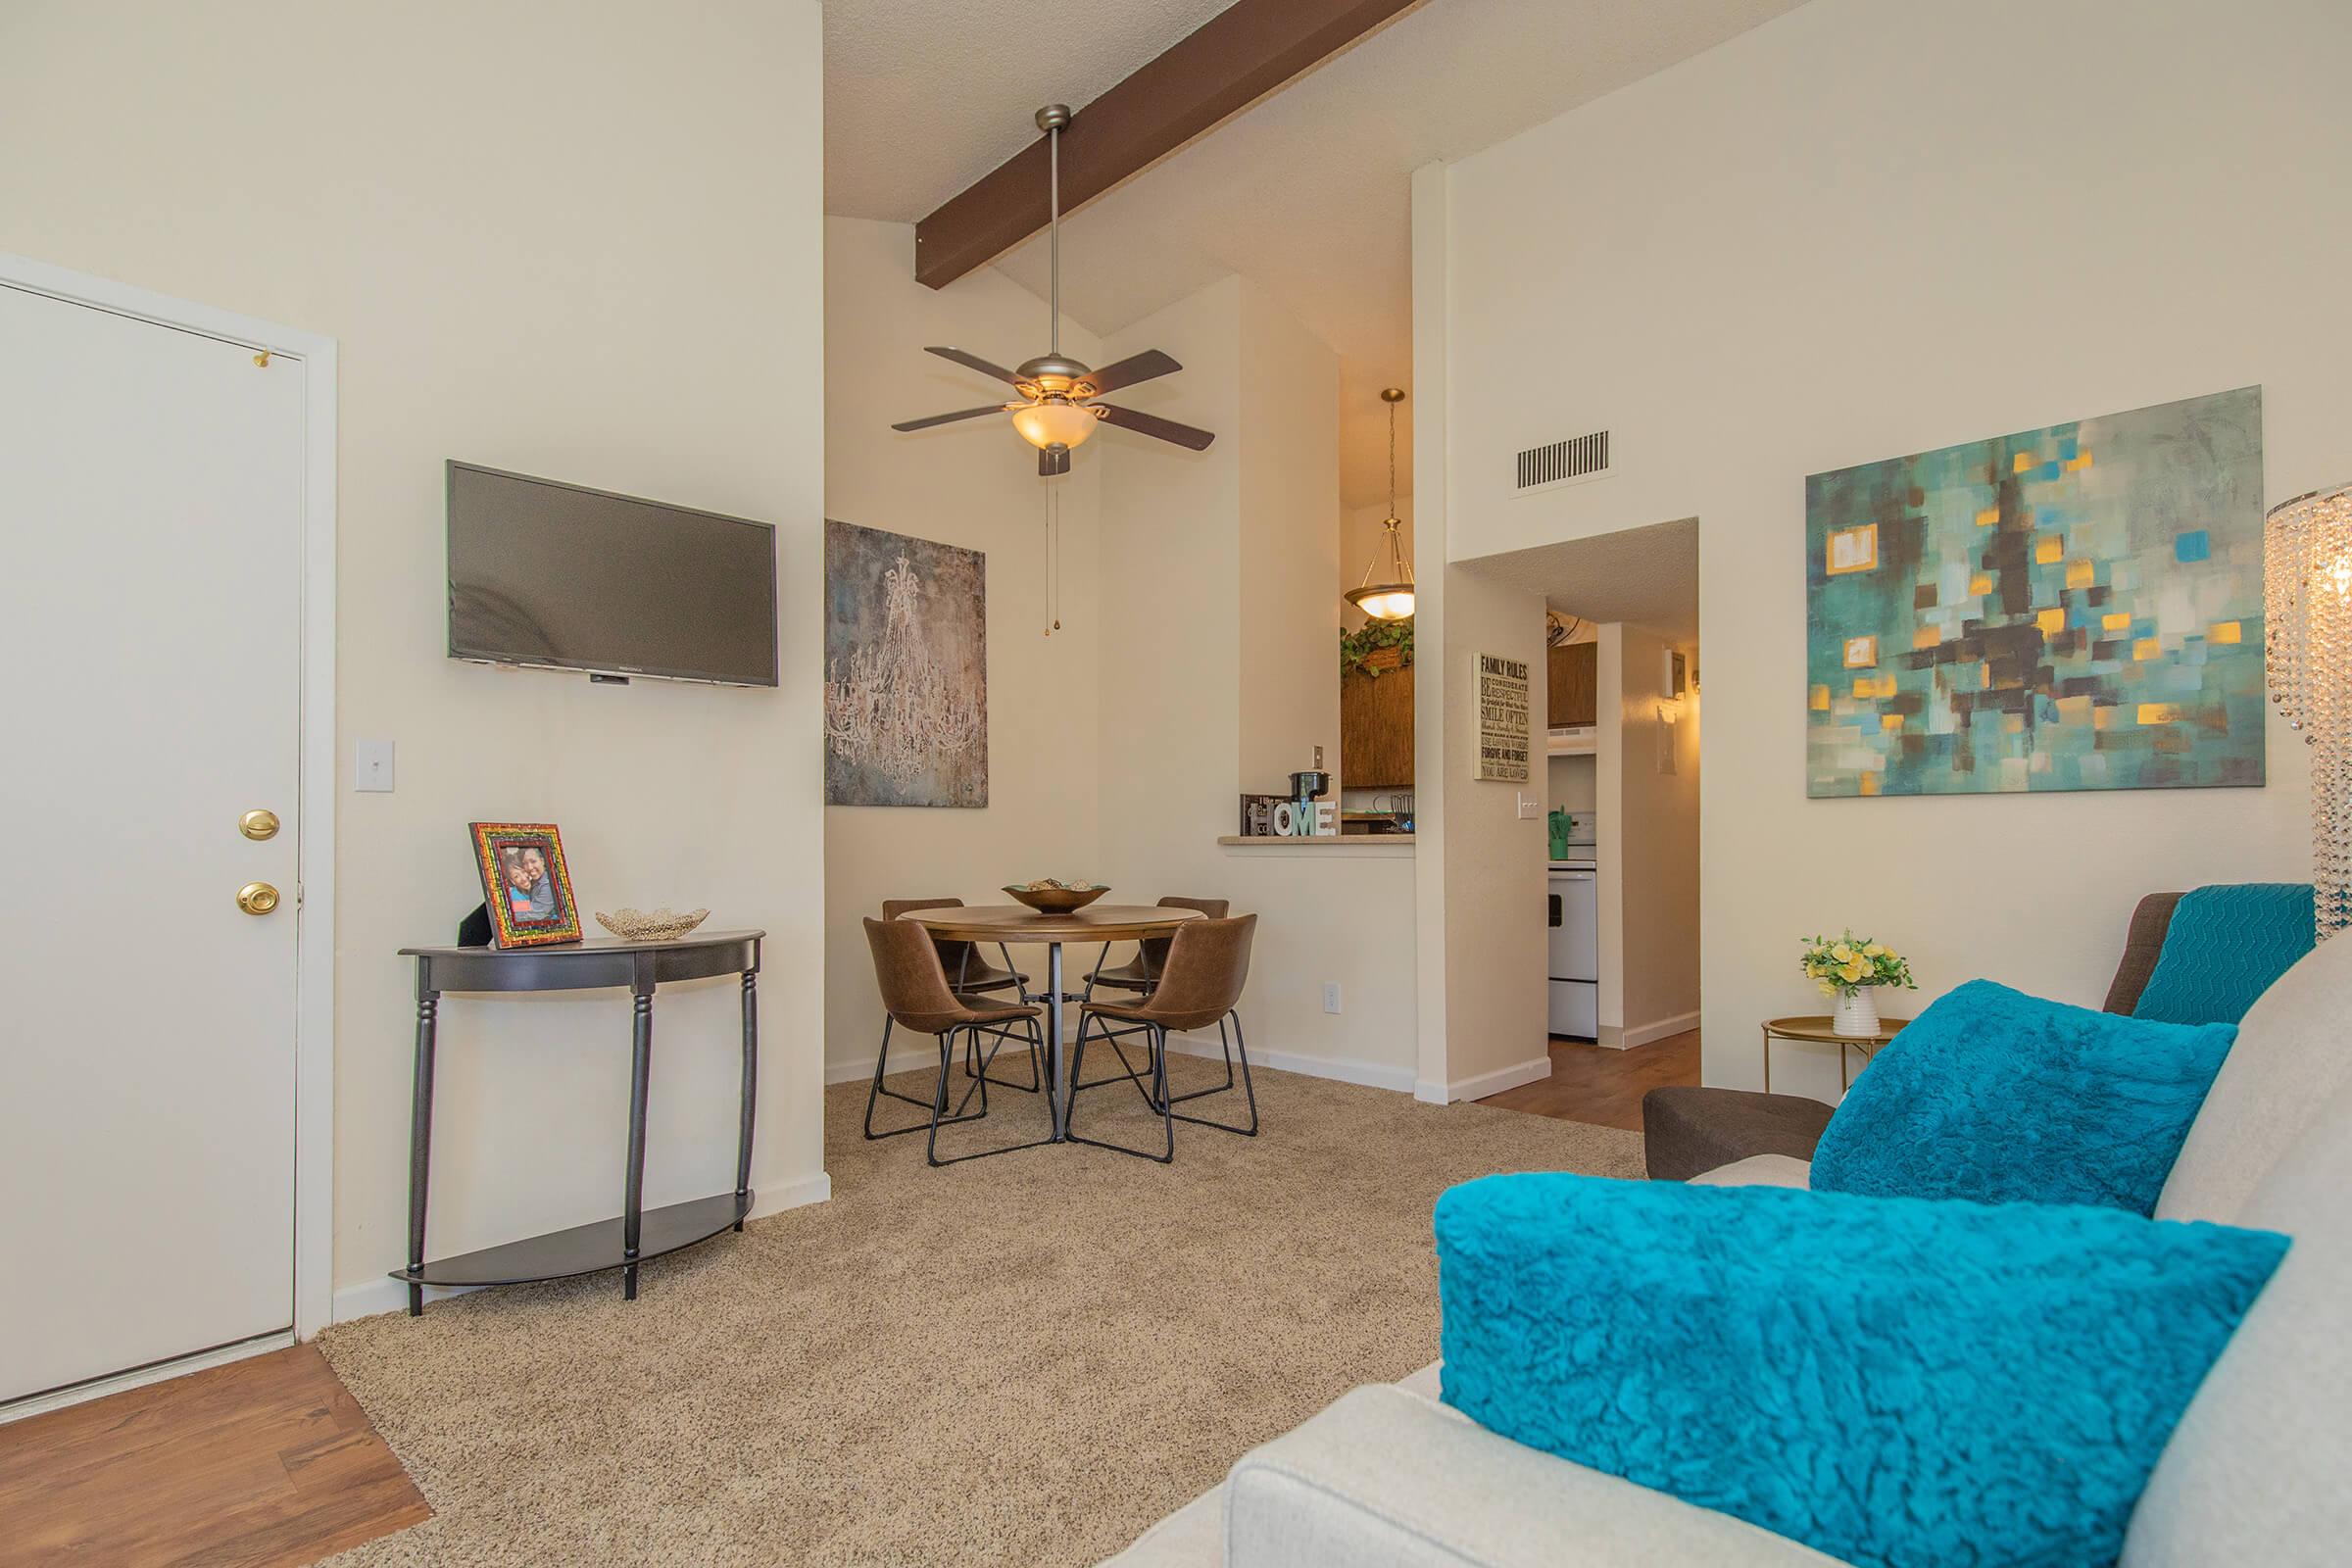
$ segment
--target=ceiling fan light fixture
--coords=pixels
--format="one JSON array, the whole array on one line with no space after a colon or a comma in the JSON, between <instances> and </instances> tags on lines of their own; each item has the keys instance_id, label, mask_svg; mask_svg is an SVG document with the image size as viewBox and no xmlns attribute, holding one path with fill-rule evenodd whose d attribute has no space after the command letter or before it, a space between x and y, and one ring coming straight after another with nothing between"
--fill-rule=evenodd
<instances>
[{"instance_id":1,"label":"ceiling fan light fixture","mask_svg":"<svg viewBox=\"0 0 2352 1568\"><path fill-rule=\"evenodd\" d=\"M1100 419L1100 415L1090 408L1052 397L1015 410L1012 415L1013 426L1023 438L1042 451L1054 447L1074 448L1089 439Z\"/></svg>"}]
</instances>

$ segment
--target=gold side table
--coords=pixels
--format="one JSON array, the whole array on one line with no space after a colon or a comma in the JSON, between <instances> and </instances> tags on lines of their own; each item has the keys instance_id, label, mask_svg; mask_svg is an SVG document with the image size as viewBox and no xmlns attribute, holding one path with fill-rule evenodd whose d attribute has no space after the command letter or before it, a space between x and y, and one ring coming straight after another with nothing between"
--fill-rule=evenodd
<instances>
[{"instance_id":1,"label":"gold side table","mask_svg":"<svg viewBox=\"0 0 2352 1568\"><path fill-rule=\"evenodd\" d=\"M1879 1033L1867 1037L1837 1034L1830 1015L1783 1017L1762 1024L1764 1056L1764 1091L1770 1093L1771 1044L1777 1039L1839 1045L1841 1092L1850 1086L1848 1048L1861 1051L1865 1064L1911 1020L1907 1018L1882 1018Z\"/></svg>"}]
</instances>

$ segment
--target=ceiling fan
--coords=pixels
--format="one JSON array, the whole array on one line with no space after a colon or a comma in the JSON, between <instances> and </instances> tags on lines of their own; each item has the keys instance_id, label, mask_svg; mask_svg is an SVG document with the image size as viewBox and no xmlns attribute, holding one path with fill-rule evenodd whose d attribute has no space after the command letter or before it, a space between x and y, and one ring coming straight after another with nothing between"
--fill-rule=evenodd
<instances>
[{"instance_id":1,"label":"ceiling fan","mask_svg":"<svg viewBox=\"0 0 2352 1568\"><path fill-rule=\"evenodd\" d=\"M1010 384L1022 401L988 405L893 424L895 430L906 432L1000 413L1010 415L1014 430L1039 450L1039 475L1051 476L1069 472L1071 450L1091 436L1098 422L1106 422L1197 451L1208 448L1214 433L1168 419L1097 401L1108 393L1182 369L1180 363L1157 349L1144 352L1095 370L1059 351L1058 136L1072 117L1066 105L1048 105L1037 112L1035 121L1050 142L1051 347L1047 355L1029 360L1009 370L957 348L933 346L926 351Z\"/></svg>"}]
</instances>

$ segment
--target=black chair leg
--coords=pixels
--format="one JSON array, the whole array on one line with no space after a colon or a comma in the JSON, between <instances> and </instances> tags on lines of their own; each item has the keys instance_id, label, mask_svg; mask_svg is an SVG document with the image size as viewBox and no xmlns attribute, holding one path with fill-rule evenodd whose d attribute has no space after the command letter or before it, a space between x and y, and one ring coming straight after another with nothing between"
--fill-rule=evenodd
<instances>
[{"instance_id":1,"label":"black chair leg","mask_svg":"<svg viewBox=\"0 0 2352 1568\"><path fill-rule=\"evenodd\" d=\"M1219 1026L1221 1047L1224 1062L1224 1081L1218 1085L1186 1093L1176 1097L1176 1103L1230 1091L1235 1086L1233 1049L1232 1041L1226 1029L1226 1018L1219 1018ZM1235 1029L1239 1029L1238 1013L1228 1012L1227 1017L1232 1019Z\"/></svg>"},{"instance_id":2,"label":"black chair leg","mask_svg":"<svg viewBox=\"0 0 2352 1568\"><path fill-rule=\"evenodd\" d=\"M1259 1120L1247 1055L1246 1043L1237 1010L1228 1014L1232 1022L1234 1048L1239 1054L1241 1080L1249 1106L1249 1124L1242 1126L1175 1112L1174 1119L1249 1137L1258 1136ZM1197 1091L1176 1098L1180 1102L1229 1090L1231 1086L1231 1070L1229 1065L1227 1084L1219 1088ZM1224 1020L1220 1020L1220 1035L1224 1035Z\"/></svg>"},{"instance_id":3,"label":"black chair leg","mask_svg":"<svg viewBox=\"0 0 2352 1568\"><path fill-rule=\"evenodd\" d=\"M1036 1147L1052 1142L1051 1137L944 1157L937 1154L937 1129L959 1120L971 1120L986 1116L986 1087L991 1080L988 1070L1004 1042L1014 1037L1008 1027L1000 1026L993 1028L990 1048L979 1055L977 1080L967 1088L957 1109L968 1104L976 1092L982 1101L982 1110L975 1116L945 1117L947 1087L954 1065L953 1031L940 1037L940 1068L934 1103L934 1118L926 1154L928 1164L938 1167ZM1033 1018L1025 1020L1024 1043L1033 1046L1043 1039ZM966 1028L967 1049L975 1050L982 1025ZM1052 1120L1049 1106L1048 1126Z\"/></svg>"},{"instance_id":4,"label":"black chair leg","mask_svg":"<svg viewBox=\"0 0 2352 1568\"><path fill-rule=\"evenodd\" d=\"M922 1100L888 1089L884 1084L888 1048L895 1020L886 1017L886 1026L878 1053L863 1122L863 1136L868 1142L923 1131L929 1123L918 1121L906 1127L876 1131L873 1126L873 1115L879 1098L888 1097L928 1111L933 1109L937 1098ZM939 1123L945 1126L978 1117L958 1114Z\"/></svg>"},{"instance_id":5,"label":"black chair leg","mask_svg":"<svg viewBox=\"0 0 2352 1568\"><path fill-rule=\"evenodd\" d=\"M1044 1077L1038 1052L1033 1048L1027 1053L1031 1069L1031 1081L1027 1086L1010 1079L991 1079L997 1086L1034 1094L1042 1091ZM964 1073L967 1078L976 1078L979 1074L976 1059L975 1038L967 1035L964 1056Z\"/></svg>"},{"instance_id":6,"label":"black chair leg","mask_svg":"<svg viewBox=\"0 0 2352 1568\"><path fill-rule=\"evenodd\" d=\"M1081 1137L1074 1129L1076 1099L1072 1094L1069 1118L1064 1124L1066 1140L1163 1163L1172 1162L1174 1143L1172 1106L1167 1099L1165 1031L1151 1025L1152 1084L1144 1087L1148 1104L1160 1115L1163 1123L1164 1151L1157 1153L1105 1141ZM1089 1026L1102 1024L1099 1015L1083 1012L1072 1063L1072 1082L1075 1089Z\"/></svg>"}]
</instances>

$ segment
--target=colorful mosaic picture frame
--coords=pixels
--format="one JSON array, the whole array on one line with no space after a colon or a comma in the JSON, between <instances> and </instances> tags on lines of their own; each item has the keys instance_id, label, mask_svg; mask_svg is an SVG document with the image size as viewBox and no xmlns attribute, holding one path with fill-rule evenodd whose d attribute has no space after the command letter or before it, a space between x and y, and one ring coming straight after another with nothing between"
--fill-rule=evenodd
<instances>
[{"instance_id":1,"label":"colorful mosaic picture frame","mask_svg":"<svg viewBox=\"0 0 2352 1568\"><path fill-rule=\"evenodd\" d=\"M476 868L481 881L495 948L515 949L577 942L583 937L580 919L558 828L553 824L479 822L469 824Z\"/></svg>"},{"instance_id":2,"label":"colorful mosaic picture frame","mask_svg":"<svg viewBox=\"0 0 2352 1568\"><path fill-rule=\"evenodd\" d=\"M2266 777L2261 388L2249 387L1812 475L1807 479L1807 795L1819 797L2262 786Z\"/></svg>"}]
</instances>

